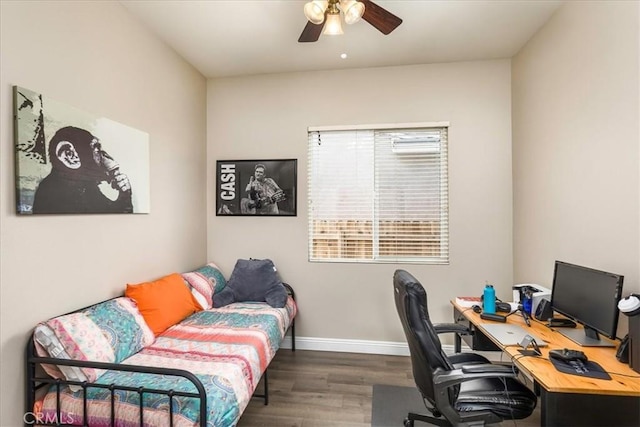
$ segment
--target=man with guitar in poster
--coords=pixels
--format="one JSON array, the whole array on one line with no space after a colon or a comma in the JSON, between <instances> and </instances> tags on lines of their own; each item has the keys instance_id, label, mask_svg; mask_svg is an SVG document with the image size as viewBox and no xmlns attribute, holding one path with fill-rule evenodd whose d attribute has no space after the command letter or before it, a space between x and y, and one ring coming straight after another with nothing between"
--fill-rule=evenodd
<instances>
[{"instance_id":1,"label":"man with guitar in poster","mask_svg":"<svg viewBox=\"0 0 640 427\"><path fill-rule=\"evenodd\" d=\"M283 191L272 178L266 177L266 167L262 164L256 164L254 168L254 175L250 176L250 180L245 189L250 197L241 199L241 213L246 214L278 215L279 211L277 203L286 199L286 197Z\"/></svg>"}]
</instances>

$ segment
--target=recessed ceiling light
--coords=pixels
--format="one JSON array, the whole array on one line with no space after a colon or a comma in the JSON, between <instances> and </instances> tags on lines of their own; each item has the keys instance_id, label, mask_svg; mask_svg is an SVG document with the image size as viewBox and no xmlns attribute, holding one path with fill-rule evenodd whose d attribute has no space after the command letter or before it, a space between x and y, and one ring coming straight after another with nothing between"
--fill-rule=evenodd
<instances>
[{"instance_id":1,"label":"recessed ceiling light","mask_svg":"<svg viewBox=\"0 0 640 427\"><path fill-rule=\"evenodd\" d=\"M346 59L347 58L347 54L346 53L343 53L339 56L343 59Z\"/></svg>"}]
</instances>

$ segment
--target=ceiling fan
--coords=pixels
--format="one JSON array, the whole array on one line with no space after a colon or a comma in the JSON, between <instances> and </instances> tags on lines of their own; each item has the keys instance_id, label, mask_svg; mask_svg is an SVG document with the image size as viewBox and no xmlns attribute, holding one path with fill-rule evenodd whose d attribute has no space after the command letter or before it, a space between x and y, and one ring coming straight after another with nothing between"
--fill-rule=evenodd
<instances>
[{"instance_id":1,"label":"ceiling fan","mask_svg":"<svg viewBox=\"0 0 640 427\"><path fill-rule=\"evenodd\" d=\"M390 33L402 23L401 19L390 12L369 0L312 0L305 4L304 11L308 21L297 42L313 42L317 41L324 28L324 34L343 34L340 13L344 14L344 19L347 24L352 24L359 21L362 18L381 32L386 35Z\"/></svg>"}]
</instances>

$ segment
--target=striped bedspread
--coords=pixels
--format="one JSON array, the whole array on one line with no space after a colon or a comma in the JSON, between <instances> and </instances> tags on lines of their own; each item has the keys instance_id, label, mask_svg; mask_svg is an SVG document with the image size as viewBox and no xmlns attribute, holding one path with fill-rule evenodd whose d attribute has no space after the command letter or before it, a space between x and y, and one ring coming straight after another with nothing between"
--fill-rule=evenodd
<instances>
[{"instance_id":1,"label":"striped bedspread","mask_svg":"<svg viewBox=\"0 0 640 427\"><path fill-rule=\"evenodd\" d=\"M236 425L263 373L274 356L296 312L295 302L289 297L286 307L281 309L272 308L264 303L235 303L225 307L198 312L162 333L153 344L125 360L124 364L183 369L195 374L205 387L207 394L207 427L228 427ZM106 371L96 382L102 384L111 384L167 390L196 392L195 387L187 380L179 377L112 371ZM87 392L88 398L88 421L90 426L110 426L111 400L111 390L89 388ZM140 401L139 392L116 391L115 426L124 427L138 426L140 418L139 409ZM167 396L145 393L143 399L145 426L169 427L169 400ZM73 392L67 388L62 388L60 421L75 425L83 425L83 391ZM173 397L174 425L179 427L199 425L199 405L197 399L185 397ZM42 401L42 415L44 419L56 419L56 394L53 386Z\"/></svg>"}]
</instances>

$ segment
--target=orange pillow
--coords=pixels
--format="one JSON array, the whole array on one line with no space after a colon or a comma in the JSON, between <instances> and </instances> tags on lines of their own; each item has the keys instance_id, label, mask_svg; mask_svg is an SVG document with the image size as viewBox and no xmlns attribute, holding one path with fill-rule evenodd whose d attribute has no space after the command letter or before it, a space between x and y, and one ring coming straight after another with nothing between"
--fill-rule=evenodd
<instances>
[{"instance_id":1,"label":"orange pillow","mask_svg":"<svg viewBox=\"0 0 640 427\"><path fill-rule=\"evenodd\" d=\"M140 312L151 330L157 335L192 314L203 309L189 290L181 276L177 272L152 282L146 282L138 284L128 284L124 295L136 301Z\"/></svg>"}]
</instances>

